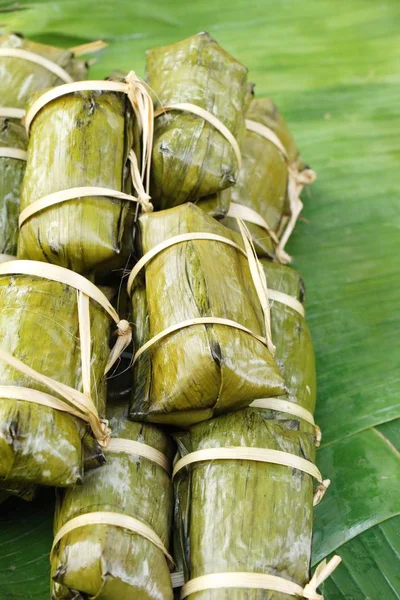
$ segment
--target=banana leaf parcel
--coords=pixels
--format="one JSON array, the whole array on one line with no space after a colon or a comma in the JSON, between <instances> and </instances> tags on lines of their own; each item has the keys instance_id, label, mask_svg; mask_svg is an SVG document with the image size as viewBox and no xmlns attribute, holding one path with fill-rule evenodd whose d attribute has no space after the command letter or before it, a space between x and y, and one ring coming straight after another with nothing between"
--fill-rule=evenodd
<instances>
[{"instance_id":1,"label":"banana leaf parcel","mask_svg":"<svg viewBox=\"0 0 400 600\"><path fill-rule=\"evenodd\" d=\"M66 533L55 543L52 561L53 600L61 600L95 598L99 600L169 600L173 598L169 564L166 555L154 542L131 529L108 524L96 524L93 520L93 513L111 514L116 517L123 515L138 520L153 530L164 547L168 549L173 506L172 487L169 469L171 462L172 445L168 436L152 425L135 423L127 420L127 405L123 411L121 405L109 407L108 415L114 436L105 452L107 462L104 466L86 473L83 485L72 489L60 491L55 514L55 534L62 532L62 528L73 525L73 520L84 515L92 522ZM148 450L158 453L162 459L159 463L142 452Z\"/></svg>"},{"instance_id":2,"label":"banana leaf parcel","mask_svg":"<svg viewBox=\"0 0 400 600\"><path fill-rule=\"evenodd\" d=\"M294 583L303 588L309 580L313 518L313 479L308 473L283 465L243 459L220 460L214 459L194 463L176 473L175 480L176 504L175 510L178 546L175 550L179 562L183 562L186 582L202 576L227 573L224 589L213 589L206 580L204 590L187 594L191 600L259 600L263 599L290 600L293 596L267 589L231 588L232 573L258 573L276 576ZM315 439L313 427L304 421L283 420L275 421L262 409L248 408L191 427L189 432L175 435L181 457L185 457L190 453L212 449L224 450L240 448L279 451L304 459L312 466L315 459Z\"/></svg>"},{"instance_id":3,"label":"banana leaf parcel","mask_svg":"<svg viewBox=\"0 0 400 600\"><path fill-rule=\"evenodd\" d=\"M242 238L226 228L193 204L189 203L163 212L143 215L138 219L143 255L151 251L155 254L150 260L142 259L131 273L128 285L132 293L132 302L135 346L133 394L130 416L135 419L186 426L247 405L257 398L285 393L285 387L275 362L264 340L266 335L263 311L250 272L248 260L241 250ZM173 239L178 235L187 234L187 239ZM192 323L192 319L200 319L200 323ZM191 239L201 236L207 239ZM219 236L217 240L208 237ZM222 319L228 322L218 323ZM167 247L158 246L165 243Z\"/></svg>"},{"instance_id":4,"label":"banana leaf parcel","mask_svg":"<svg viewBox=\"0 0 400 600\"><path fill-rule=\"evenodd\" d=\"M305 294L304 285L300 274L294 269L287 266L269 262L266 258L261 260L271 297L271 322L272 338L276 348L275 358L287 388L287 399L313 414L315 410L316 398L316 378L315 359L311 335L305 319L303 306Z\"/></svg>"},{"instance_id":5,"label":"banana leaf parcel","mask_svg":"<svg viewBox=\"0 0 400 600\"><path fill-rule=\"evenodd\" d=\"M140 157L138 128L128 96L129 83L116 81L90 82L81 82L85 89L72 91L57 88L33 99L27 118L31 115L27 166L22 189L18 256L52 263L86 274L108 274L111 270L125 267L133 248L133 225L138 198L131 196L131 174L127 156ZM52 100L53 92L57 97Z\"/></svg>"},{"instance_id":6,"label":"banana leaf parcel","mask_svg":"<svg viewBox=\"0 0 400 600\"><path fill-rule=\"evenodd\" d=\"M98 456L97 464L103 460L103 455L88 426L93 430L94 411L104 416L106 386L104 373L110 354L108 343L112 308L105 310L107 300L98 296L99 290L82 277L61 268L31 261L12 261L0 265L0 328L3 333L0 348L0 476L3 486L21 484L21 490L28 484L37 484L57 486L69 486L82 482L84 458ZM77 403L89 404L90 397L94 408L88 407L89 418L85 419L85 412L76 408ZM93 296L82 294L79 286ZM70 415L66 403L74 409ZM75 283L68 283L73 276ZM78 394L83 387L84 394Z\"/></svg>"},{"instance_id":7,"label":"banana leaf parcel","mask_svg":"<svg viewBox=\"0 0 400 600\"><path fill-rule=\"evenodd\" d=\"M227 226L236 228L236 221L228 216L240 216L246 220L259 256L274 257L278 245L278 258L287 263L290 259L283 249L290 231L283 233L292 218L294 224L302 207L298 196L305 184L313 181L316 175L301 161L296 144L281 114L270 98L253 99L246 115L247 130L242 147L242 167L236 184L230 191L231 207L227 218L224 222ZM254 124L262 127L259 132L254 130ZM275 143L274 134L278 138ZM278 238L282 238L279 246Z\"/></svg>"},{"instance_id":8,"label":"banana leaf parcel","mask_svg":"<svg viewBox=\"0 0 400 600\"><path fill-rule=\"evenodd\" d=\"M159 115L156 119L151 176L151 195L156 208L164 209L189 201L193 202L204 196L208 196L235 184L239 170L239 162L232 144L215 125L202 116L193 113L193 105L207 111L228 129L232 137L240 139L244 133L244 115L248 98L247 69L231 56L207 33L201 33L169 46L153 49L147 52L147 72L148 82L154 93L156 104L159 108Z\"/></svg>"},{"instance_id":9,"label":"banana leaf parcel","mask_svg":"<svg viewBox=\"0 0 400 600\"><path fill-rule=\"evenodd\" d=\"M263 599L288 600L293 597L265 581L256 589L251 589L247 577L240 575L242 588L233 586L233 573L268 574L299 585L295 596L302 596L302 590L310 580L311 545L313 521L313 480L308 472L281 464L259 460L229 459L208 458L204 455L178 470L179 463L175 463L175 513L174 552L177 564L183 569L186 582L204 576L225 573L221 589L213 589L213 582L209 578L191 590L185 586L181 597L199 600L259 600ZM273 339L276 346L276 360L287 383L288 394L280 399L265 399L264 409L261 399L249 408L193 426L187 432L174 435L178 445L178 457L188 459L189 453L241 449L265 449L287 453L314 463L317 438L312 419L315 403L315 370L312 343L301 310L304 293L303 285L298 273L284 266L263 261L272 301L271 322ZM299 406L310 412L310 419L299 418L296 411ZM327 483L319 479L321 494ZM279 400L283 409L272 408Z\"/></svg>"},{"instance_id":10,"label":"banana leaf parcel","mask_svg":"<svg viewBox=\"0 0 400 600\"><path fill-rule=\"evenodd\" d=\"M25 167L25 152L27 144L25 130L20 121L29 96L36 91L62 83L68 79L83 79L87 74L87 62L75 58L73 52L29 41L17 33L0 36L0 205L0 253L15 256L17 251L19 202L21 185ZM28 58L50 60L50 68L28 59ZM58 75L50 69L63 69ZM16 52L17 56L9 55L9 51ZM59 76L64 75L64 80Z\"/></svg>"}]
</instances>

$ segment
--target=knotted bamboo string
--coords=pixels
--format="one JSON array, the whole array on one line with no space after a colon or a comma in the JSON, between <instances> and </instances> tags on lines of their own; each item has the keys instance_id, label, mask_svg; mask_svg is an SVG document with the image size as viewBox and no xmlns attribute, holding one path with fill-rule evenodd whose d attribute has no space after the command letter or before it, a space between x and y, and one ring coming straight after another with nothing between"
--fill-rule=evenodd
<instances>
[{"instance_id":1,"label":"knotted bamboo string","mask_svg":"<svg viewBox=\"0 0 400 600\"><path fill-rule=\"evenodd\" d=\"M245 221L250 223L255 224L265 229L268 234L277 246L279 243L279 239L277 235L274 231L268 224L264 218L260 215L253 209L244 205L233 202L230 202L230 206L227 214L225 215L228 217L235 218L239 218Z\"/></svg>"},{"instance_id":2,"label":"knotted bamboo string","mask_svg":"<svg viewBox=\"0 0 400 600\"><path fill-rule=\"evenodd\" d=\"M56 75L58 78L67 83L73 82L73 79L69 73L58 64L36 53L24 49L10 48L2 48L0 51L0 57L16 58L37 64ZM108 44L100 40L73 47L67 50L76 56L97 52L102 49L108 46Z\"/></svg>"},{"instance_id":3,"label":"knotted bamboo string","mask_svg":"<svg viewBox=\"0 0 400 600\"><path fill-rule=\"evenodd\" d=\"M316 172L308 168L298 171L298 162L289 163L288 155L284 146L275 132L266 126L258 122L250 120L246 120L246 129L262 136L276 146L286 161L288 169L288 192L291 214L285 230L280 239L276 252L277 258L282 262L291 262L291 258L284 251L285 246L293 230L297 220L303 208L303 204L299 197L304 186L315 181L316 177Z\"/></svg>"},{"instance_id":4,"label":"knotted bamboo string","mask_svg":"<svg viewBox=\"0 0 400 600\"><path fill-rule=\"evenodd\" d=\"M153 248L140 259L132 270L129 277L127 287L129 295L131 294L133 283L138 274L144 266L160 253L177 244L190 241L217 241L231 246L248 258L251 275L263 311L266 333L266 338L260 336L237 322L227 319L216 317L200 317L187 320L171 326L156 334L136 351L133 360L133 364L146 351L153 345L176 331L190 326L204 324L214 324L232 327L248 333L265 345L273 354L275 349L272 343L270 321L270 310L269 301L274 300L287 305L304 317L304 307L296 298L275 290L268 290L263 270L257 258L248 229L242 221L238 220L239 227L245 246L245 250L228 238L210 233L196 232L177 235L165 240Z\"/></svg>"},{"instance_id":5,"label":"knotted bamboo string","mask_svg":"<svg viewBox=\"0 0 400 600\"><path fill-rule=\"evenodd\" d=\"M139 441L122 438L111 438L107 446L107 452L124 453L140 456L152 461L160 466L170 475L170 470L169 461L166 455L149 445Z\"/></svg>"},{"instance_id":6,"label":"knotted bamboo string","mask_svg":"<svg viewBox=\"0 0 400 600\"><path fill-rule=\"evenodd\" d=\"M82 419L89 423L95 436L102 445L106 445L110 435L107 421L100 419L95 405L91 397L91 342L89 300L90 298L102 306L116 323L118 335L117 341L110 353L105 373L109 371L115 362L131 341L132 333L128 322L120 319L115 310L101 291L92 283L80 275L62 267L36 261L16 260L0 264L0 275L32 275L65 284L77 289L77 300L79 331L81 348L81 360L83 393L44 375L36 371L4 350L0 348L0 359L22 373L43 384L51 390L61 396L63 400L29 388L21 388L21 397L18 397L18 386L0 386L0 396L33 402L69 413Z\"/></svg>"},{"instance_id":7,"label":"knotted bamboo string","mask_svg":"<svg viewBox=\"0 0 400 600\"><path fill-rule=\"evenodd\" d=\"M144 212L150 212L154 209L149 196L151 158L153 139L154 117L153 103L145 83L132 71L125 77L125 82L103 81L82 81L65 84L51 89L40 96L29 109L25 119L25 124L28 135L32 123L36 115L49 103L60 97L79 91L90 91L121 92L127 95L135 115L142 138L142 162L140 170L135 153L131 149L128 157L130 162L132 183L138 196L134 196L106 188L86 186L67 189L50 194L35 201L21 212L19 220L20 228L26 220L38 212L57 204L75 199L93 196L104 197L109 197L138 203Z\"/></svg>"},{"instance_id":8,"label":"knotted bamboo string","mask_svg":"<svg viewBox=\"0 0 400 600\"><path fill-rule=\"evenodd\" d=\"M311 580L304 588L292 581L278 576L263 573L237 572L218 573L200 576L189 581L182 587L181 591L180 600L183 600L191 594L212 589L230 589L234 588L247 589L263 589L282 593L309 600L324 600L324 596L317 593L317 589L332 573L341 562L341 558L335 554L329 562L325 560L318 565ZM175 574L175 581L180 581L179 573Z\"/></svg>"},{"instance_id":9,"label":"knotted bamboo string","mask_svg":"<svg viewBox=\"0 0 400 600\"><path fill-rule=\"evenodd\" d=\"M0 57L16 58L37 64L56 75L58 78L67 83L73 82L73 79L68 72L56 63L40 55L33 52L22 49L12 48L0 48Z\"/></svg>"},{"instance_id":10,"label":"knotted bamboo string","mask_svg":"<svg viewBox=\"0 0 400 600\"><path fill-rule=\"evenodd\" d=\"M7 107L0 107L0 117L17 119L21 120L24 118L25 114L25 110L19 108Z\"/></svg>"},{"instance_id":11,"label":"knotted bamboo string","mask_svg":"<svg viewBox=\"0 0 400 600\"><path fill-rule=\"evenodd\" d=\"M270 463L297 469L308 474L317 480L318 485L315 491L313 505L318 505L330 484L330 479L323 480L321 473L314 463L296 455L278 450L240 446L238 447L231 447L209 448L189 453L176 462L173 471L173 478L183 468L191 464L204 461L225 460L247 460L259 462Z\"/></svg>"},{"instance_id":12,"label":"knotted bamboo string","mask_svg":"<svg viewBox=\"0 0 400 600\"><path fill-rule=\"evenodd\" d=\"M284 158L288 169L288 193L291 213L285 230L279 241L277 234L272 230L263 217L249 207L235 203L231 203L231 207L226 215L229 217L237 217L261 227L267 231L273 241L277 244L276 253L276 257L282 264L286 264L292 261L291 257L283 250L293 230L297 220L303 208L303 204L300 199L300 195L304 186L313 182L316 178L316 173L311 169L306 168L301 171L298 170L297 162L290 164L286 150L280 139L274 131L268 127L258 122L250 120L246 120L246 129L260 135L276 146Z\"/></svg>"},{"instance_id":13,"label":"knotted bamboo string","mask_svg":"<svg viewBox=\"0 0 400 600\"><path fill-rule=\"evenodd\" d=\"M141 354L151 346L165 337L178 330L189 326L203 324L216 324L228 326L241 330L251 335L266 346L273 355L275 349L271 338L270 311L267 287L263 270L259 263L247 229L244 224L238 220L239 225L247 252L243 250L240 246L228 238L211 233L195 232L174 236L157 245L140 259L129 276L127 287L130 295L134 280L142 268L159 253L176 244L194 240L209 240L224 243L240 251L248 260L253 283L261 305L264 317L266 337L260 336L242 325L232 320L216 317L200 317L181 322L166 329L156 335L138 349L134 357L133 362L137 360Z\"/></svg>"},{"instance_id":14,"label":"knotted bamboo string","mask_svg":"<svg viewBox=\"0 0 400 600\"><path fill-rule=\"evenodd\" d=\"M55 548L62 538L69 533L79 528L89 525L104 525L113 526L125 529L146 539L163 552L171 569L174 567L174 560L168 552L160 538L153 529L143 522L137 519L120 513L103 511L89 513L83 514L70 520L63 526L59 530L55 536L50 554L50 559L52 562Z\"/></svg>"},{"instance_id":15,"label":"knotted bamboo string","mask_svg":"<svg viewBox=\"0 0 400 600\"><path fill-rule=\"evenodd\" d=\"M18 160L26 161L27 159L27 152L23 150L18 148L4 147L0 147L0 157L5 158L10 158Z\"/></svg>"},{"instance_id":16,"label":"knotted bamboo string","mask_svg":"<svg viewBox=\"0 0 400 600\"><path fill-rule=\"evenodd\" d=\"M250 405L250 407L272 410L289 414L300 418L312 425L315 429L316 439L315 445L319 447L321 442L322 436L320 428L315 423L313 415L303 407L293 402L275 398L255 399Z\"/></svg>"}]
</instances>

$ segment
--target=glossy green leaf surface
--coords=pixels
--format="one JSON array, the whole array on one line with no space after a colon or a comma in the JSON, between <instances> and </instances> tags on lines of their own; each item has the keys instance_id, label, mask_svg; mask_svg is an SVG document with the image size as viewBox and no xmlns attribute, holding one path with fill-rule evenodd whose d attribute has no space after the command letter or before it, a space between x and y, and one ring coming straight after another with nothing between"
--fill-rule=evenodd
<instances>
[{"instance_id":1,"label":"glossy green leaf surface","mask_svg":"<svg viewBox=\"0 0 400 600\"><path fill-rule=\"evenodd\" d=\"M332 485L316 513L314 562L337 549L344 561L324 588L326 600L395 600L400 598L399 568L394 566L400 555L399 492L399 457L393 449L399 436L400 398L399 292L400 264L398 257L400 219L399 118L400 87L398 30L400 6L397 0L323 0L257 0L253 2L220 0L211 3L199 0L194 3L120 0L106 3L95 0L21 1L17 4L22 10L0 13L0 23L43 42L69 46L102 37L111 45L98 56L90 77L103 77L116 68L144 73L144 51L150 47L170 43L207 29L228 51L249 67L249 80L257 82L256 94L272 96L292 131L301 152L318 174L318 180L304 196L306 221L299 222L288 248L307 285L307 315L315 346L319 387L317 420L323 431L323 446L319 452L319 466L325 477L332 477ZM34 542L31 546L23 536L29 516L42 507L17 504L18 521L9 521L11 509L2 518L7 525L0 527L0 555L3 548L19 557L19 572L8 569L14 563L0 560L0 600L33 598L40 600L48 598L48 582L36 578L48 569L41 529L29 534ZM2 0L0 10L12 3Z\"/></svg>"}]
</instances>

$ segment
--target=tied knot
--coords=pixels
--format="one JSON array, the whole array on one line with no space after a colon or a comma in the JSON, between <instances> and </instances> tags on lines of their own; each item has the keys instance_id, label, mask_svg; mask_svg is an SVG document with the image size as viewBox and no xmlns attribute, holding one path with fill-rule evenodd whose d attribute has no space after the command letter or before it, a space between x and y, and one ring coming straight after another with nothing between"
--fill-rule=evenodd
<instances>
[{"instance_id":1,"label":"tied knot","mask_svg":"<svg viewBox=\"0 0 400 600\"><path fill-rule=\"evenodd\" d=\"M316 447L319 447L321 443L322 439L322 433L320 427L317 425L315 425L315 435L316 439L315 443Z\"/></svg>"},{"instance_id":2,"label":"tied knot","mask_svg":"<svg viewBox=\"0 0 400 600\"><path fill-rule=\"evenodd\" d=\"M117 334L120 336L131 335L131 327L128 321L124 319L121 319L117 324Z\"/></svg>"},{"instance_id":3,"label":"tied knot","mask_svg":"<svg viewBox=\"0 0 400 600\"><path fill-rule=\"evenodd\" d=\"M146 190L143 183L143 178L139 170L139 168L136 155L133 150L131 150L128 157L130 162L131 177L133 185L137 193L138 202L140 205L144 213L148 213L152 212L154 208L151 202L151 197Z\"/></svg>"},{"instance_id":4,"label":"tied knot","mask_svg":"<svg viewBox=\"0 0 400 600\"><path fill-rule=\"evenodd\" d=\"M111 435L111 430L109 426L109 421L106 419L100 419L100 427L102 435L102 438L98 440L100 446L105 447L108 445Z\"/></svg>"},{"instance_id":5,"label":"tied knot","mask_svg":"<svg viewBox=\"0 0 400 600\"><path fill-rule=\"evenodd\" d=\"M117 339L110 353L109 359L105 369L105 374L107 374L112 367L119 358L123 351L128 347L131 342L132 338L132 330L130 325L128 321L124 319L117 322Z\"/></svg>"},{"instance_id":6,"label":"tied knot","mask_svg":"<svg viewBox=\"0 0 400 600\"><path fill-rule=\"evenodd\" d=\"M154 208L152 203L151 200L151 196L150 196L146 193L141 196L139 196L141 203L143 213L149 213L153 212Z\"/></svg>"},{"instance_id":7,"label":"tied knot","mask_svg":"<svg viewBox=\"0 0 400 600\"><path fill-rule=\"evenodd\" d=\"M153 143L154 125L154 111L153 102L147 85L143 80L138 77L134 71L130 71L125 78L126 88L127 95L135 115L142 142L141 147L141 162L140 167L135 153L132 148L129 153L129 157L132 183L137 195L137 200L144 212L151 212L153 209L149 194L150 180L150 168Z\"/></svg>"},{"instance_id":8,"label":"tied knot","mask_svg":"<svg viewBox=\"0 0 400 600\"><path fill-rule=\"evenodd\" d=\"M328 479L324 479L316 488L314 493L313 502L313 506L317 506L320 503L332 481Z\"/></svg>"},{"instance_id":9,"label":"tied knot","mask_svg":"<svg viewBox=\"0 0 400 600\"><path fill-rule=\"evenodd\" d=\"M317 176L315 171L307 167L301 170L300 171L296 162L290 168L289 166L289 171L291 176L299 187L301 187L300 192L305 185L311 184L316 180Z\"/></svg>"},{"instance_id":10,"label":"tied knot","mask_svg":"<svg viewBox=\"0 0 400 600\"><path fill-rule=\"evenodd\" d=\"M341 558L337 555L334 555L328 563L326 559L321 562L317 567L310 582L304 587L303 592L303 598L306 598L308 600L324 600L324 596L317 593L317 588L328 578L341 562Z\"/></svg>"}]
</instances>

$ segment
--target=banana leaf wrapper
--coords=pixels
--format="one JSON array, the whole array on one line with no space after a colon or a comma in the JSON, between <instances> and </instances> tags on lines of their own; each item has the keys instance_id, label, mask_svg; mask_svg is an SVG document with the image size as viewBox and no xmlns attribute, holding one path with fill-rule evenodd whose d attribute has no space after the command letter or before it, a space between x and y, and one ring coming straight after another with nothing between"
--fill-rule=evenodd
<instances>
[{"instance_id":1,"label":"banana leaf wrapper","mask_svg":"<svg viewBox=\"0 0 400 600\"><path fill-rule=\"evenodd\" d=\"M226 216L229 210L231 201L231 188L227 188L221 192L199 199L200 200L194 203L209 215L219 220Z\"/></svg>"},{"instance_id":2,"label":"banana leaf wrapper","mask_svg":"<svg viewBox=\"0 0 400 600\"><path fill-rule=\"evenodd\" d=\"M138 358L134 367L133 393L130 418L185 427L223 413L244 407L257 398L281 395L286 389L274 360L265 345L248 334L232 327L200 324L191 326L171 334L155 344ZM251 277L246 257L237 250L221 242L205 240L197 240L174 245L160 253L146 265L144 276L135 279L132 296L135 349L165 329L186 320L201 317L214 317L232 319L259 335L265 335L262 311ZM190 203L166 211L140 216L139 223L143 255L165 240L178 234L200 232L216 234L241 243L241 238L204 213L201 209Z\"/></svg>"},{"instance_id":3,"label":"banana leaf wrapper","mask_svg":"<svg viewBox=\"0 0 400 600\"><path fill-rule=\"evenodd\" d=\"M278 465L242 460L216 460L196 463L180 471L175 478L175 560L184 566L185 580L214 573L237 572L251 572L266 573L284 578L303 586L309 581L309 572L313 518L313 484L312 477L296 469ZM191 427L188 432L174 435L179 448L178 456L206 448L238 446L264 448L284 451L315 461L314 429L308 423L289 420L271 421L267 410L249 408ZM229 588L190 593L189 600L291 600L293 596L265 590L237 589Z\"/></svg>"},{"instance_id":4,"label":"banana leaf wrapper","mask_svg":"<svg viewBox=\"0 0 400 600\"><path fill-rule=\"evenodd\" d=\"M288 185L288 171L287 164L281 153L276 146L257 133L247 130L242 147L242 166L236 184L230 191L230 198L232 202L243 205L252 209L262 216L272 230L278 234L284 223L283 219L291 214L287 191ZM285 121L274 103L269 98L253 99L245 118L261 123L271 129L280 139L287 152L289 164L298 162L300 171L305 165L300 161L298 149ZM258 225L248 223L248 227L251 233L258 255L272 258L274 254L274 245L268 233ZM228 218L223 222L229 227L237 229L235 218Z\"/></svg>"},{"instance_id":5,"label":"banana leaf wrapper","mask_svg":"<svg viewBox=\"0 0 400 600\"><path fill-rule=\"evenodd\" d=\"M35 370L43 374L78 390L82 390L81 371L81 359L76 290L62 284L32 276L0 276L0 330L6 332L1 341L2 348ZM56 486L71 486L82 482L86 445L88 455L93 456L98 454L100 463L103 455L84 422L68 414L31 402L0 398L0 477L10 484L21 484L22 489L28 484L38 484ZM104 415L106 386L103 375L109 354L108 344L110 325L108 314L92 300L90 306L91 334L92 397L100 415ZM45 392L50 392L45 386L0 361L0 384L26 387Z\"/></svg>"},{"instance_id":6,"label":"banana leaf wrapper","mask_svg":"<svg viewBox=\"0 0 400 600\"><path fill-rule=\"evenodd\" d=\"M138 535L114 526L100 525L87 525L64 536L55 549L51 567L53 600L77 600L91 598L98 600L172 600L173 596L169 569L164 553L149 541ZM105 451L107 460L105 466L87 473L82 486L59 492L54 525L55 532L72 518L93 511L109 511L125 514L146 522L158 535L168 548L172 519L173 499L171 479L162 467L145 458L134 455ZM152 425L135 423L127 420L127 404L109 404L108 415L114 436L146 443L172 458L173 445L167 435Z\"/></svg>"},{"instance_id":7,"label":"banana leaf wrapper","mask_svg":"<svg viewBox=\"0 0 400 600\"><path fill-rule=\"evenodd\" d=\"M18 58L6 57L0 57L0 78L1 82L0 97L0 106L19 108L25 108L29 96L33 93L64 82L55 75L45 68L35 63ZM25 166L25 161L10 158L0 157L0 253L16 256L17 251L18 223L20 193ZM87 72L87 63L82 60L77 60L70 51L30 41L17 34L0 35L0 48L12 48L26 50L33 52L50 60L62 67L76 80L85 79ZM17 120L0 117L0 146L16 148L26 150L27 143L25 129Z\"/></svg>"},{"instance_id":8,"label":"banana leaf wrapper","mask_svg":"<svg viewBox=\"0 0 400 600\"><path fill-rule=\"evenodd\" d=\"M18 228L18 223L20 196L22 181L25 170L25 161L13 158L5 157L0 157L0 254L15 256L17 252ZM14 119L0 117L0 146L25 150L27 143L25 129L21 123Z\"/></svg>"},{"instance_id":9,"label":"banana leaf wrapper","mask_svg":"<svg viewBox=\"0 0 400 600\"><path fill-rule=\"evenodd\" d=\"M59 77L41 65L19 58L0 56L0 78L1 82L0 99L0 106L5 106L25 109L29 97L35 92L64 83ZM73 53L67 50L46 45L31 41L18 34L12 33L0 36L0 48L7 48L20 49L35 53L55 63L67 71L74 80L82 80L86 78L89 64L84 60L75 58Z\"/></svg>"},{"instance_id":10,"label":"banana leaf wrapper","mask_svg":"<svg viewBox=\"0 0 400 600\"><path fill-rule=\"evenodd\" d=\"M291 307L277 301L271 301L271 322L272 338L276 348L275 358L287 388L287 394L282 398L295 403L304 408L313 414L315 410L316 398L316 377L315 358L311 335L304 317ZM293 297L304 305L305 291L303 282L299 272L290 267L270 262L265 259L261 259L268 286L271 290L276 290Z\"/></svg>"},{"instance_id":11,"label":"banana leaf wrapper","mask_svg":"<svg viewBox=\"0 0 400 600\"><path fill-rule=\"evenodd\" d=\"M125 94L112 92L82 91L61 97L46 105L36 116L32 124L28 148L28 161L21 196L21 210L48 194L66 189L83 186L96 186L131 193L130 174L127 162L129 152L132 147L135 127L130 104ZM98 273L102 274L125 266L133 249L133 225L135 214L135 207L132 202L119 200L108 197L84 197L59 204L36 213L22 224L19 237L18 256L42 261L66 267L83 274Z\"/></svg>"},{"instance_id":12,"label":"banana leaf wrapper","mask_svg":"<svg viewBox=\"0 0 400 600\"><path fill-rule=\"evenodd\" d=\"M147 77L158 107L182 103L193 103L208 111L223 123L236 139L240 139L244 134L244 115L248 98L247 79L247 69L231 56L207 33L200 33L175 44L150 50L147 54ZM236 156L230 143L214 126L200 117L186 111L170 111L156 118L152 161L151 192L152 200L156 208L164 209L216 193L234 184L239 170Z\"/></svg>"},{"instance_id":13,"label":"banana leaf wrapper","mask_svg":"<svg viewBox=\"0 0 400 600\"><path fill-rule=\"evenodd\" d=\"M211 216L218 219L225 217L229 210L231 201L231 195L232 187L229 187L221 191L199 199L199 200L194 203ZM245 100L245 113L248 109L254 96L254 84L248 83L246 87L247 94ZM243 134L240 138L242 146L245 135Z\"/></svg>"}]
</instances>

